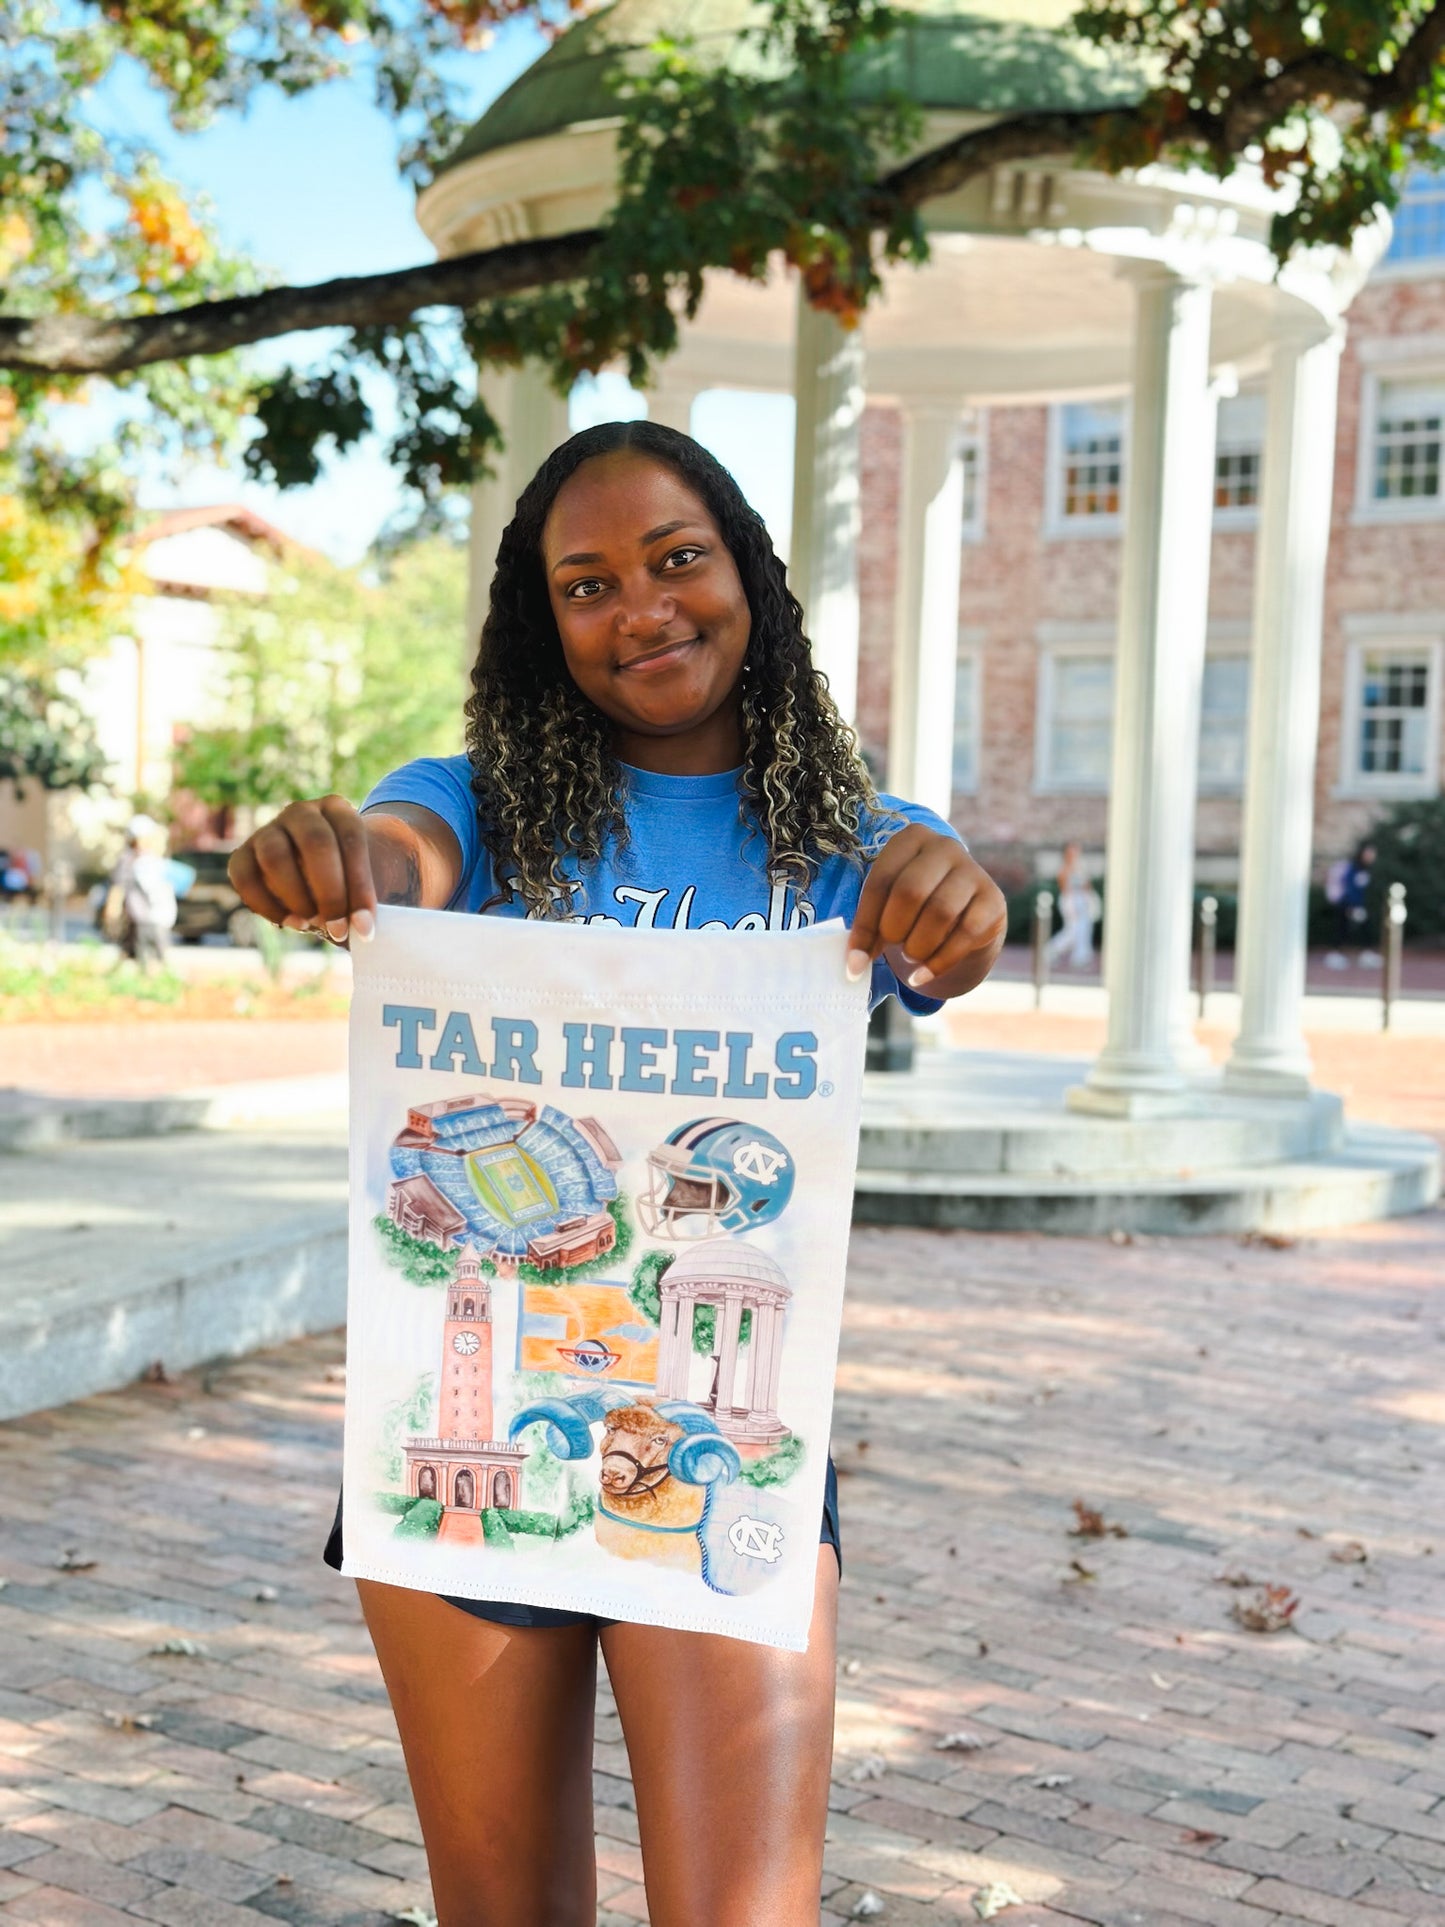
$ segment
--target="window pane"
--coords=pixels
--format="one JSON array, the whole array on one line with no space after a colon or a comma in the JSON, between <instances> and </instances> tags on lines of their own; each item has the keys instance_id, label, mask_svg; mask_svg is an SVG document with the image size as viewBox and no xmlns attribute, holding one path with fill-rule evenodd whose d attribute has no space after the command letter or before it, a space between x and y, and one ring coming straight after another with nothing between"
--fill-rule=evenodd
<instances>
[{"instance_id":1,"label":"window pane","mask_svg":"<svg viewBox=\"0 0 1445 1927\"><path fill-rule=\"evenodd\" d=\"M1083 787L1107 788L1110 773L1113 697L1113 658L1058 657L1054 658L1052 674L1052 713L1049 724L1048 769L1053 781Z\"/></svg>"},{"instance_id":2,"label":"window pane","mask_svg":"<svg viewBox=\"0 0 1445 1927\"><path fill-rule=\"evenodd\" d=\"M1377 651L1366 654L1362 665L1359 767L1361 775L1418 777L1424 775L1429 767L1430 659L1415 655L1394 655Z\"/></svg>"},{"instance_id":3,"label":"window pane","mask_svg":"<svg viewBox=\"0 0 1445 1927\"><path fill-rule=\"evenodd\" d=\"M1423 259L1445 255L1445 184L1438 175L1427 173L1415 177L1408 187L1404 198L1394 215L1394 231L1386 259L1392 261Z\"/></svg>"},{"instance_id":4,"label":"window pane","mask_svg":"<svg viewBox=\"0 0 1445 1927\"><path fill-rule=\"evenodd\" d=\"M977 786L977 705L976 700L977 658L971 653L958 659L955 694L952 777L952 789L958 793L971 793Z\"/></svg>"},{"instance_id":5,"label":"window pane","mask_svg":"<svg viewBox=\"0 0 1445 1927\"><path fill-rule=\"evenodd\" d=\"M1063 471L1062 499L1064 516L1116 515L1121 510L1124 450L1124 407L1122 403L1070 403L1061 410L1061 432Z\"/></svg>"},{"instance_id":6,"label":"window pane","mask_svg":"<svg viewBox=\"0 0 1445 1927\"><path fill-rule=\"evenodd\" d=\"M1201 784L1218 788L1240 787L1243 781L1246 743L1246 725L1250 667L1248 657L1206 658L1202 689L1199 777Z\"/></svg>"},{"instance_id":7,"label":"window pane","mask_svg":"<svg viewBox=\"0 0 1445 1927\"><path fill-rule=\"evenodd\" d=\"M1380 383L1374 453L1374 494L1380 500L1436 499L1441 495L1442 446L1445 442L1445 383L1398 382Z\"/></svg>"},{"instance_id":8,"label":"window pane","mask_svg":"<svg viewBox=\"0 0 1445 1927\"><path fill-rule=\"evenodd\" d=\"M975 439L966 439L960 446L963 487L962 521L966 528L976 527L980 519L981 502L979 498L980 456L979 442Z\"/></svg>"}]
</instances>

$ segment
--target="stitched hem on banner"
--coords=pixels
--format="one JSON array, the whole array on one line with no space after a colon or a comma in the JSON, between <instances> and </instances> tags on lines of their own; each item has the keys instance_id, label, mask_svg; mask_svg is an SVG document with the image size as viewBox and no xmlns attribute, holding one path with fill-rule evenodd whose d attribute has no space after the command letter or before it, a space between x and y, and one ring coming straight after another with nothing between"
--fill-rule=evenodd
<instances>
[{"instance_id":1,"label":"stitched hem on banner","mask_svg":"<svg viewBox=\"0 0 1445 1927\"><path fill-rule=\"evenodd\" d=\"M549 1588L508 1581L506 1603L544 1607L585 1614L618 1622L657 1626L664 1629L714 1634L788 1651L807 1652L807 1632L797 1639L769 1622L727 1620L677 1607L651 1612L631 1598L579 1597L575 1591L563 1594ZM418 1584L415 1575L344 1556L341 1571L344 1576L400 1586L410 1591L431 1592L433 1587ZM447 1582L454 1596L470 1597L450 1577Z\"/></svg>"}]
</instances>

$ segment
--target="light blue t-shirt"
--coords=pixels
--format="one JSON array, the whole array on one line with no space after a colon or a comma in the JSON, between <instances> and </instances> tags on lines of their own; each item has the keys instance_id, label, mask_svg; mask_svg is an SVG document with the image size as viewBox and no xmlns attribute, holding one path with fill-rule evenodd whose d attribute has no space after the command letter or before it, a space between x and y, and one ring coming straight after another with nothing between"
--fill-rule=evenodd
<instances>
[{"instance_id":1,"label":"light blue t-shirt","mask_svg":"<svg viewBox=\"0 0 1445 1927\"><path fill-rule=\"evenodd\" d=\"M624 765L625 807L630 841L623 851L610 844L598 859L578 867L580 887L570 906L569 921L678 929L726 928L775 933L838 917L851 923L866 870L838 855L821 859L805 894L769 882L764 838L739 815L738 771L688 777L663 775ZM461 877L449 909L517 917L527 914L520 898L508 899L480 830L468 758L459 756L415 760L379 781L362 808L401 802L425 807L448 824L462 852ZM901 985L884 958L873 966L872 1002L894 992L915 1012L936 1011L940 1003ZM956 837L950 825L924 807L885 794L880 800L886 814ZM886 816L869 826L882 842L890 831Z\"/></svg>"}]
</instances>

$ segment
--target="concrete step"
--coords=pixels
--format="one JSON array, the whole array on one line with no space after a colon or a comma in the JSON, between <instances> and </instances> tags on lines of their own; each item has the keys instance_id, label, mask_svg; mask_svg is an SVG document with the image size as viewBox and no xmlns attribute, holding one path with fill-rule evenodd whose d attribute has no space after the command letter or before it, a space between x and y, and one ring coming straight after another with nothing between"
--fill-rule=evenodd
<instances>
[{"instance_id":1,"label":"concrete step","mask_svg":"<svg viewBox=\"0 0 1445 1927\"><path fill-rule=\"evenodd\" d=\"M860 1168L855 1186L855 1222L1083 1235L1121 1232L1151 1234L1264 1232L1290 1235L1324 1231L1429 1208L1440 1196L1440 1151L1434 1140L1412 1133L1359 1124L1350 1126L1339 1149L1313 1158L1256 1163L1192 1174L1144 1174L1115 1180L1097 1175L1044 1178L1035 1173L986 1173Z\"/></svg>"},{"instance_id":2,"label":"concrete step","mask_svg":"<svg viewBox=\"0 0 1445 1927\"><path fill-rule=\"evenodd\" d=\"M0 1420L128 1384L156 1360L175 1370L337 1326L345 1318L347 1170L344 1131L273 1126L263 1134L234 1131L171 1138L69 1143L0 1162Z\"/></svg>"},{"instance_id":3,"label":"concrete step","mask_svg":"<svg viewBox=\"0 0 1445 1927\"><path fill-rule=\"evenodd\" d=\"M61 1097L15 1089L0 1090L0 1152L28 1152L70 1142L115 1138L137 1139L195 1130L230 1130L298 1123L344 1124L347 1104L347 1080L343 1073L266 1079L160 1095L133 1097Z\"/></svg>"},{"instance_id":4,"label":"concrete step","mask_svg":"<svg viewBox=\"0 0 1445 1927\"><path fill-rule=\"evenodd\" d=\"M1145 1119L1108 1118L1072 1112L1066 1106L1066 1092L1084 1080L1090 1061L1039 1055L934 1049L919 1052L916 1069L906 1074L871 1074L866 1078L859 1164L882 1172L1130 1179L1153 1175L1171 1179L1327 1155L1341 1148L1344 1137L1343 1105L1335 1095L1319 1091L1299 1099L1240 1098L1221 1091L1217 1075L1201 1075L1189 1109L1180 1115Z\"/></svg>"}]
</instances>

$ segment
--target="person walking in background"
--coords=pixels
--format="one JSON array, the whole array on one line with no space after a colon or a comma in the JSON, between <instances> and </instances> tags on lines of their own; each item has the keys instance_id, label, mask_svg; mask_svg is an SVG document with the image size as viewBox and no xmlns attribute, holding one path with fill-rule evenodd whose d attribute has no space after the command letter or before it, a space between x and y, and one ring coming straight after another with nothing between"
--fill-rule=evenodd
<instances>
[{"instance_id":1,"label":"person walking in background","mask_svg":"<svg viewBox=\"0 0 1445 1927\"><path fill-rule=\"evenodd\" d=\"M1371 945L1369 897L1377 852L1373 843L1367 840L1360 844L1352 857L1332 866L1326 881L1326 895L1334 909L1336 945L1324 958L1328 969L1341 970L1350 967L1347 952L1351 947L1359 946L1358 964L1363 968L1378 968L1381 962L1380 954Z\"/></svg>"},{"instance_id":2,"label":"person walking in background","mask_svg":"<svg viewBox=\"0 0 1445 1927\"><path fill-rule=\"evenodd\" d=\"M176 923L177 903L165 851L165 832L148 816L135 816L128 827L126 846L112 873L108 901L118 898L119 916L118 941L122 955L146 969L152 959L163 967L166 961L169 936Z\"/></svg>"},{"instance_id":3,"label":"person walking in background","mask_svg":"<svg viewBox=\"0 0 1445 1927\"><path fill-rule=\"evenodd\" d=\"M1099 911L1099 899L1089 878L1079 844L1071 842L1066 846L1057 878L1059 908L1063 921L1062 928L1051 939L1047 947L1048 962L1054 966L1062 957L1071 968L1087 968L1092 961L1094 924Z\"/></svg>"}]
</instances>

